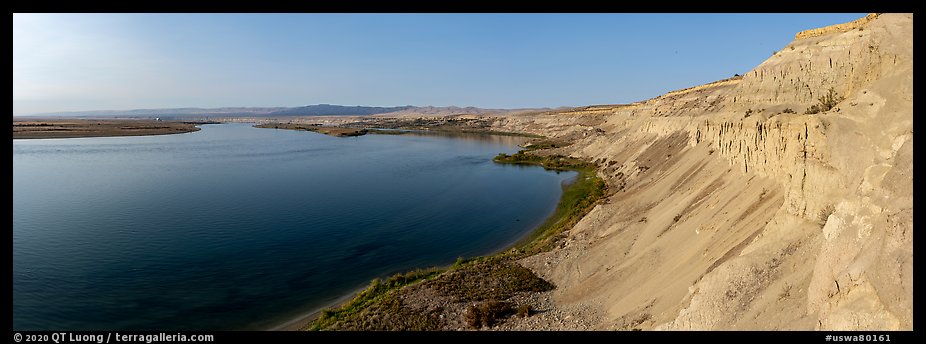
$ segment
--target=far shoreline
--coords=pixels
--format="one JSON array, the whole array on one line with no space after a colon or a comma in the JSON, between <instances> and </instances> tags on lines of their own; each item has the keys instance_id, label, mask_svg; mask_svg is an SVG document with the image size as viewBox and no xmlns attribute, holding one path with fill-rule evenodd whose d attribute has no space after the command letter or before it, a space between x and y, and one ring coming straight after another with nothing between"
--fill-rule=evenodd
<instances>
[{"instance_id":1,"label":"far shoreline","mask_svg":"<svg viewBox=\"0 0 926 344\"><path fill-rule=\"evenodd\" d=\"M332 116L355 120L334 124L324 124L318 121L288 121L284 122L277 119L272 119L253 126L257 128L263 128L307 131L320 133L338 137L344 137L361 136L369 134L392 135L421 134L466 135L488 135L522 137L530 139L540 139L545 137L539 135L520 132L499 131L486 127L484 123L472 123L462 120L455 121L451 119L447 119L442 122L426 123L420 123L413 119L385 118L358 118L343 116Z\"/></svg>"}]
</instances>

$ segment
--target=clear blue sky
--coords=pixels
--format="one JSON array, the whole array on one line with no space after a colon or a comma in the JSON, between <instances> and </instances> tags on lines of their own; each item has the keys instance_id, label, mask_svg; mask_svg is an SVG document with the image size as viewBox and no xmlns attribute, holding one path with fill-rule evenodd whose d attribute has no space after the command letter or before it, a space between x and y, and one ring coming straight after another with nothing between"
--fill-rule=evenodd
<instances>
[{"instance_id":1,"label":"clear blue sky","mask_svg":"<svg viewBox=\"0 0 926 344\"><path fill-rule=\"evenodd\" d=\"M262 106L297 106L322 103L346 105L393 106L397 105L472 106L491 108L550 107L632 102L749 71L788 43L798 31L857 19L865 14L13 14L13 114L18 115L62 111L183 107Z\"/></svg>"}]
</instances>

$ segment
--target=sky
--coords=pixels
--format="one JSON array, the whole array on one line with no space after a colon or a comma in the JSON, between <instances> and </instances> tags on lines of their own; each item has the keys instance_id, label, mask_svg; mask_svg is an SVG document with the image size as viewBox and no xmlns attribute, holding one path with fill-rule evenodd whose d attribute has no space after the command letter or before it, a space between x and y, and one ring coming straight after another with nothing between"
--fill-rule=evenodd
<instances>
[{"instance_id":1,"label":"sky","mask_svg":"<svg viewBox=\"0 0 926 344\"><path fill-rule=\"evenodd\" d=\"M865 13L845 14L18 14L13 14L13 115L74 111L193 107L286 107L319 104L382 106L473 106L485 108L525 108L627 103L651 98L667 92L746 73L789 43L798 31L850 21L862 17Z\"/></svg>"}]
</instances>

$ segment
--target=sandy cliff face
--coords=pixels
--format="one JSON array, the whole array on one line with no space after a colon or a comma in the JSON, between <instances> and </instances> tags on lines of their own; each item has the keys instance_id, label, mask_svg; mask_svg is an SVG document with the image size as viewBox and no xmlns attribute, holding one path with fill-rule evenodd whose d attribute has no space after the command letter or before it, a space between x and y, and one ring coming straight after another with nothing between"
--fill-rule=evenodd
<instances>
[{"instance_id":1,"label":"sandy cliff face","mask_svg":"<svg viewBox=\"0 0 926 344\"><path fill-rule=\"evenodd\" d=\"M912 159L913 14L882 14L847 25L808 31L753 70L739 77L674 92L649 100L621 106L597 106L566 112L513 116L500 119L496 126L506 131L525 131L577 141L559 152L598 161L613 193L579 223L559 249L523 260L523 264L557 285L553 301L564 306L594 307L606 315L596 327L607 329L912 329L913 274ZM841 99L832 109L814 114L804 114L831 90Z\"/></svg>"}]
</instances>

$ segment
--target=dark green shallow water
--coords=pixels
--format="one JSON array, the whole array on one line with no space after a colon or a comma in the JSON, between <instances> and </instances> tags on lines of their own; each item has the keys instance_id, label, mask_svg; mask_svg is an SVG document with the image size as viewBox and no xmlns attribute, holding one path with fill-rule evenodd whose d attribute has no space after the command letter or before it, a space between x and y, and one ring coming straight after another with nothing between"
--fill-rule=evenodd
<instances>
[{"instance_id":1,"label":"dark green shallow water","mask_svg":"<svg viewBox=\"0 0 926 344\"><path fill-rule=\"evenodd\" d=\"M458 257L480 255L500 250L531 230L553 211L564 182L576 173L555 173L538 168L494 164L490 159L499 152L515 153L518 138L492 136L374 135L342 139L308 132L252 128L246 124L205 125L200 132L161 136L31 140L13 140L13 328L17 330L140 329L267 329L316 309L368 284L371 279L414 268L450 264Z\"/></svg>"}]
</instances>

